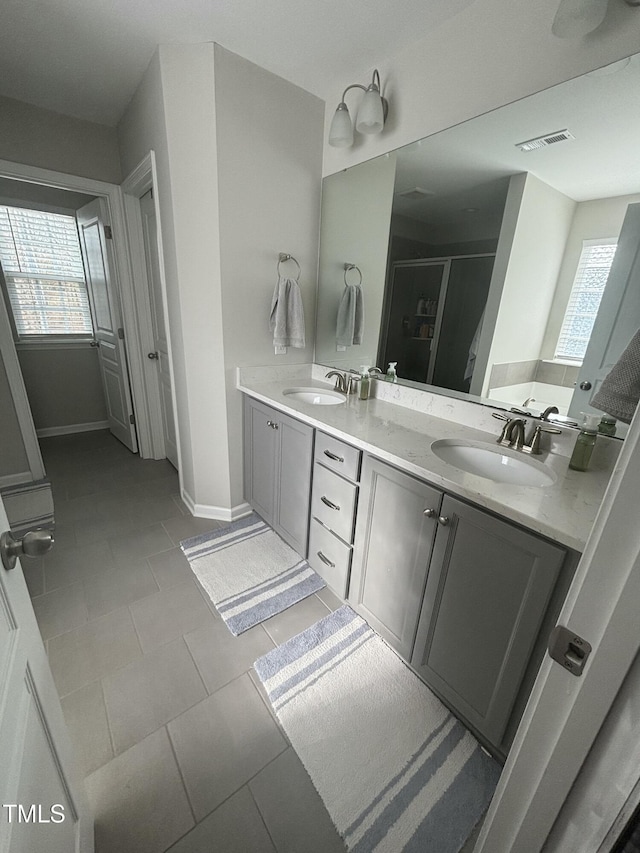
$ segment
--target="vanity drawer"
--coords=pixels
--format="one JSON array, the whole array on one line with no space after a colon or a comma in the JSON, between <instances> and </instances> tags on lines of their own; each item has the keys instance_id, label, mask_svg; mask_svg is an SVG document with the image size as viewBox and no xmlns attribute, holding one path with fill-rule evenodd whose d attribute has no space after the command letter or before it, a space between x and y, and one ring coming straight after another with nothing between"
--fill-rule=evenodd
<instances>
[{"instance_id":1,"label":"vanity drawer","mask_svg":"<svg viewBox=\"0 0 640 853\"><path fill-rule=\"evenodd\" d=\"M349 482L316 462L314 467L311 508L311 515L348 543L352 543L357 486Z\"/></svg>"},{"instance_id":2,"label":"vanity drawer","mask_svg":"<svg viewBox=\"0 0 640 853\"><path fill-rule=\"evenodd\" d=\"M347 593L351 555L351 548L320 524L316 519L312 519L310 531L308 563L340 597L345 598Z\"/></svg>"},{"instance_id":3,"label":"vanity drawer","mask_svg":"<svg viewBox=\"0 0 640 853\"><path fill-rule=\"evenodd\" d=\"M315 460L330 469L353 481L357 481L359 477L360 467L361 451L320 431L316 431L315 448Z\"/></svg>"}]
</instances>

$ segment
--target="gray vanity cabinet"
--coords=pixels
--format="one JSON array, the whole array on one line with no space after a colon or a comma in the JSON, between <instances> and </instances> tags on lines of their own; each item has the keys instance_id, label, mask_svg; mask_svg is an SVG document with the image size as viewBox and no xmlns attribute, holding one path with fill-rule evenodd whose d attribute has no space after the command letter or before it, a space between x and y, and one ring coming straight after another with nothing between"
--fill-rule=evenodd
<instances>
[{"instance_id":1,"label":"gray vanity cabinet","mask_svg":"<svg viewBox=\"0 0 640 853\"><path fill-rule=\"evenodd\" d=\"M382 637L406 659L410 659L420 612L442 496L441 492L419 480L369 456L365 456L362 468L360 492L348 601Z\"/></svg>"},{"instance_id":2,"label":"gray vanity cabinet","mask_svg":"<svg viewBox=\"0 0 640 853\"><path fill-rule=\"evenodd\" d=\"M442 698L495 747L500 744L544 618L566 554L564 549L469 505L448 496L443 501L438 527L411 664Z\"/></svg>"},{"instance_id":3,"label":"gray vanity cabinet","mask_svg":"<svg viewBox=\"0 0 640 853\"><path fill-rule=\"evenodd\" d=\"M313 454L313 428L245 396L244 413L244 464L245 498L257 513L279 533L301 556L306 557L309 523L310 489Z\"/></svg>"}]
</instances>

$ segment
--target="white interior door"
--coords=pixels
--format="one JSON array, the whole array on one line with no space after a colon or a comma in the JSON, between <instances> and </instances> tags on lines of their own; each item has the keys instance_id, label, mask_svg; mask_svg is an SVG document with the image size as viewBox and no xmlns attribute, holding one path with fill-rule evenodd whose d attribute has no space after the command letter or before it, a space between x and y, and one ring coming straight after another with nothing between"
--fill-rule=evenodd
<instances>
[{"instance_id":1,"label":"white interior door","mask_svg":"<svg viewBox=\"0 0 640 853\"><path fill-rule=\"evenodd\" d=\"M14 568L8 571L0 562L0 852L11 853L90 853L93 849L93 821L81 778L77 770L61 708L19 561ZM8 530L7 516L0 498L0 531Z\"/></svg>"},{"instance_id":2,"label":"white interior door","mask_svg":"<svg viewBox=\"0 0 640 853\"><path fill-rule=\"evenodd\" d=\"M160 276L157 233L157 223L152 192L150 189L140 200L140 209L142 220L144 245L151 310L154 345L154 350L150 353L157 367L166 458L178 469L178 458L169 362L169 356Z\"/></svg>"},{"instance_id":3,"label":"white interior door","mask_svg":"<svg viewBox=\"0 0 640 853\"><path fill-rule=\"evenodd\" d=\"M581 412L601 413L588 404L611 369L620 357L640 325L640 204L630 204L628 208L621 230L614 259L582 366L580 370L574 394L568 412L571 417L577 418Z\"/></svg>"},{"instance_id":4,"label":"white interior door","mask_svg":"<svg viewBox=\"0 0 640 853\"><path fill-rule=\"evenodd\" d=\"M126 352L119 300L111 271L114 267L109 256L110 252L105 232L106 216L106 205L103 199L97 199L77 211L77 220L92 312L101 374L110 429L113 435L134 452L138 450L132 399L127 367Z\"/></svg>"}]
</instances>

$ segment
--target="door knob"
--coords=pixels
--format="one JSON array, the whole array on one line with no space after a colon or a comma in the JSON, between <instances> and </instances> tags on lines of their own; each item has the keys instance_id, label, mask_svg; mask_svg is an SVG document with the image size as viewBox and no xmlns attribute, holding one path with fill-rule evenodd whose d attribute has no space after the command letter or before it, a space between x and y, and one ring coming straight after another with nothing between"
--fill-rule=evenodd
<instances>
[{"instance_id":1,"label":"door knob","mask_svg":"<svg viewBox=\"0 0 640 853\"><path fill-rule=\"evenodd\" d=\"M157 351L153 351L155 352L149 352L147 357L151 360L157 360L159 359L159 355Z\"/></svg>"},{"instance_id":2,"label":"door knob","mask_svg":"<svg viewBox=\"0 0 640 853\"><path fill-rule=\"evenodd\" d=\"M93 348L98 348L100 345L99 341L94 339L90 342L90 346Z\"/></svg>"},{"instance_id":3,"label":"door knob","mask_svg":"<svg viewBox=\"0 0 640 853\"><path fill-rule=\"evenodd\" d=\"M423 515L428 518L432 518L435 517L436 513L435 509L431 508L428 508L423 511Z\"/></svg>"},{"instance_id":4,"label":"door knob","mask_svg":"<svg viewBox=\"0 0 640 853\"><path fill-rule=\"evenodd\" d=\"M443 526L448 526L450 522L450 521L449 517L445 516L439 516L438 518L438 522Z\"/></svg>"},{"instance_id":5,"label":"door knob","mask_svg":"<svg viewBox=\"0 0 640 853\"><path fill-rule=\"evenodd\" d=\"M20 539L16 539L10 531L4 531L0 537L0 554L4 568L10 570L14 568L18 557L24 555L35 557L46 553L53 547L54 539L52 532L43 528L28 532Z\"/></svg>"},{"instance_id":6,"label":"door knob","mask_svg":"<svg viewBox=\"0 0 640 853\"><path fill-rule=\"evenodd\" d=\"M581 390L587 391L591 389L592 388L592 384L591 382L587 380L588 381L582 381L579 386Z\"/></svg>"}]
</instances>

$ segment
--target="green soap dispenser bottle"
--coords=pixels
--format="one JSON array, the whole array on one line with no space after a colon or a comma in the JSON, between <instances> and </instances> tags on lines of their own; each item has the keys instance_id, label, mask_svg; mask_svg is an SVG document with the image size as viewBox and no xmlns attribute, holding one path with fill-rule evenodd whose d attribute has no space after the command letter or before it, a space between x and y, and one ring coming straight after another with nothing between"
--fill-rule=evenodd
<instances>
[{"instance_id":1,"label":"green soap dispenser bottle","mask_svg":"<svg viewBox=\"0 0 640 853\"><path fill-rule=\"evenodd\" d=\"M582 413L584 421L577 439L574 448L569 464L570 469L583 472L588 470L591 457L597 438L600 415Z\"/></svg>"}]
</instances>

